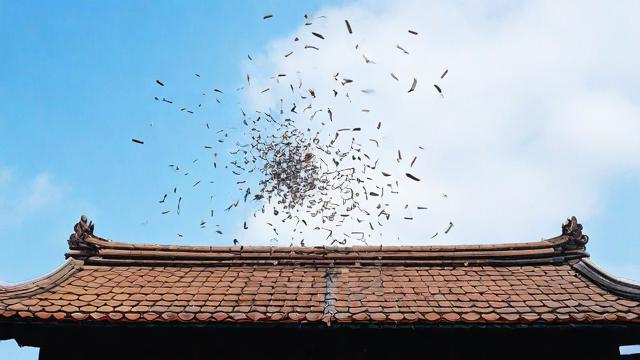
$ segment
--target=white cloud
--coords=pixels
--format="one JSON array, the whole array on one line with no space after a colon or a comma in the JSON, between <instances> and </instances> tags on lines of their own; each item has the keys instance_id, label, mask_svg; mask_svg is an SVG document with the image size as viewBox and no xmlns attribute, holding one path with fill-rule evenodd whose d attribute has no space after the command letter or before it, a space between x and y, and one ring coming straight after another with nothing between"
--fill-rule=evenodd
<instances>
[{"instance_id":1,"label":"white cloud","mask_svg":"<svg viewBox=\"0 0 640 360\"><path fill-rule=\"evenodd\" d=\"M314 109L332 107L338 127L360 126L382 140L381 165L401 176L409 164L395 165L396 148L419 157L412 171L423 180L419 183L402 180L401 199L394 202L399 217L403 203L427 204L429 211L414 214L418 221L393 220L384 230L384 243L419 244L536 241L531 235L548 236L558 234L560 222L569 214L588 219L599 211L606 180L621 171L640 171L640 72L635 70L640 59L640 31L634 15L640 12L640 3L587 1L578 3L547 1L512 3L394 2L371 3L365 1L342 7L322 9L311 26L301 26L286 38L274 40L264 55L246 66L255 82L245 101L257 109L278 108L278 99L289 95L288 81L275 88L271 76L281 72L303 80L303 88L315 88ZM442 232L451 219L456 225L450 234L427 240L435 231ZM356 81L342 88L332 77L337 72ZM350 103L341 95L334 100L330 94L334 88L341 92L348 90L354 103ZM243 236L247 239L263 239L265 233L257 230ZM437 83L444 89L445 99L438 97L432 84ZM415 93L407 93L413 77L419 80ZM343 19L349 19L355 33L348 35ZM321 232L306 243L323 244ZM311 36L311 30L325 35L324 41ZM364 95L359 89L376 89L376 94ZM384 123L379 136L374 127L378 121ZM303 49L305 44L317 45L321 50ZM377 62L365 65L362 54ZM438 79L445 67L450 73L442 80ZM258 218L254 229L270 219ZM404 55L395 45L403 46L411 55ZM273 90L262 95L259 90L270 86ZM392 72L401 79L398 83L389 76ZM408 33L408 28L419 32L418 37ZM371 113L361 113L360 108L371 108ZM294 54L286 58L282 55L293 50ZM439 194L448 193L446 201Z\"/></svg>"},{"instance_id":2,"label":"white cloud","mask_svg":"<svg viewBox=\"0 0 640 360\"><path fill-rule=\"evenodd\" d=\"M51 203L60 199L61 191L58 186L52 183L50 175L46 173L42 173L37 175L32 181L29 187L29 189L25 196L19 203L19 212L25 214L29 214L39 210L45 207Z\"/></svg>"},{"instance_id":3,"label":"white cloud","mask_svg":"<svg viewBox=\"0 0 640 360\"><path fill-rule=\"evenodd\" d=\"M15 224L19 224L29 217L49 208L61 200L65 190L65 186L55 183L47 172L38 174L31 179L16 178L9 168L0 168L0 225Z\"/></svg>"}]
</instances>

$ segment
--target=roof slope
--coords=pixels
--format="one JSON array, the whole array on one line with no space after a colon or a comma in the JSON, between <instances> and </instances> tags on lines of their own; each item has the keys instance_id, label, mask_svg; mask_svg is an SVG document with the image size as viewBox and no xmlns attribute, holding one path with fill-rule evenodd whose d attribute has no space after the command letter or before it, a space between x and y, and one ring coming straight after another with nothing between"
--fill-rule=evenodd
<instances>
[{"instance_id":1,"label":"roof slope","mask_svg":"<svg viewBox=\"0 0 640 360\"><path fill-rule=\"evenodd\" d=\"M147 323L304 323L314 325L357 324L486 324L572 323L581 324L640 324L640 286L624 283L604 273L588 261L583 243L576 243L571 236L565 235L534 243L472 246L311 248L233 247L206 247L139 245L113 242L98 238L88 238L84 247L71 250L67 255L69 259L61 269L40 280L16 286L0 288L0 321Z\"/></svg>"}]
</instances>

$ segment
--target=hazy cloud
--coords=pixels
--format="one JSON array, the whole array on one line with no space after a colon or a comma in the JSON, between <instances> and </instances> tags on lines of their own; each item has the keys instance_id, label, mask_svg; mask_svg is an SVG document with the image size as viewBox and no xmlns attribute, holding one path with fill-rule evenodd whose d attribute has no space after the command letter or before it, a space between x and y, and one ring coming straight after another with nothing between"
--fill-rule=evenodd
<instances>
[{"instance_id":1,"label":"hazy cloud","mask_svg":"<svg viewBox=\"0 0 640 360\"><path fill-rule=\"evenodd\" d=\"M314 102L314 109L332 108L336 119L343 127L358 126L373 134L376 122L383 121L381 164L401 175L408 165L394 165L395 149L419 157L413 170L423 180L419 183L403 182L395 219L384 229L384 243L414 244L536 241L532 236L558 235L563 218L575 214L584 220L598 213L607 181L622 171L640 171L640 73L635 69L640 58L640 30L634 15L640 12L639 2L566 2L544 1L512 3L408 2L379 2L359 2L348 6L322 9L311 26L301 26L288 37L274 40L266 53L247 66L257 89L271 86L271 92L249 91L246 102L259 109L278 108L279 97L287 96L288 84L274 89L270 76L286 72L295 85L299 78L320 95ZM399 220L404 203L421 203L431 208L412 222ZM254 233L238 232L248 240L266 238L262 222L275 220L265 216L254 220ZM456 225L449 235L427 240L436 231L442 232L450 220ZM343 87L331 78L337 72L355 81ZM310 237L307 243L323 244L321 233ZM354 34L348 35L343 20L350 19ZM419 81L415 92L407 93L413 77ZM444 91L444 100L436 92L432 84L438 83ZM302 48L308 42L321 48L317 51ZM311 30L323 34L325 41L312 37ZM333 88L342 93L336 100L329 95ZM361 94L360 89L376 89L374 94ZM438 78L446 68L450 71L442 81ZM342 97L349 90L353 104ZM406 55L395 46L400 45L411 54ZM408 33L408 28L419 32L418 37ZM371 108L371 113L361 113L360 108ZM376 61L367 65L362 56ZM401 81L391 79L392 71Z\"/></svg>"},{"instance_id":2,"label":"hazy cloud","mask_svg":"<svg viewBox=\"0 0 640 360\"><path fill-rule=\"evenodd\" d=\"M13 225L18 224L41 211L46 209L59 202L65 192L65 186L55 183L49 173L41 173L36 175L32 178L23 178L14 175L10 169L6 168L0 168L0 225Z\"/></svg>"}]
</instances>

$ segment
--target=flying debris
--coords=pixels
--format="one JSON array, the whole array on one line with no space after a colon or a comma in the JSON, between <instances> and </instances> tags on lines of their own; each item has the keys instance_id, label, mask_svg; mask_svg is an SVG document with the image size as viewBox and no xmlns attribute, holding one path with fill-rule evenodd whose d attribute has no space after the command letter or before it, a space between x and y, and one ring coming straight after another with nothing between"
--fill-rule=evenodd
<instances>
[{"instance_id":1,"label":"flying debris","mask_svg":"<svg viewBox=\"0 0 640 360\"><path fill-rule=\"evenodd\" d=\"M444 97L443 92L442 94L442 89L436 84L434 84L434 86L438 93L443 97Z\"/></svg>"},{"instance_id":2,"label":"flying debris","mask_svg":"<svg viewBox=\"0 0 640 360\"><path fill-rule=\"evenodd\" d=\"M206 143L195 144L206 157L183 166L173 163L171 172L189 182L162 196L158 211L165 215L173 211L184 216L182 198L189 199L188 207L200 203L192 200L192 193L209 198L209 203L203 211L207 219L194 221L193 226L210 227L216 218L236 209L257 219L263 214L274 219L275 224L267 223L276 236L269 241L273 245L278 243L280 222L293 230L284 241L305 246L313 231L320 232L328 245L366 244L378 235L382 241L382 228L390 221L419 220L429 212L412 213L410 209L426 210L428 207L405 204L404 208L409 214L393 214L394 199L398 199L402 172L412 181L421 181L409 172L418 159L413 153L403 164L400 149L397 155L397 164L383 156L387 139L381 128L381 119L364 119L376 115L373 96L366 96L383 90L367 83L370 79L335 71L320 75L336 82L328 86L308 80L300 68L290 72L277 73L261 78L255 73L246 73L239 79L243 86L236 89L251 96L267 93L262 99L269 102L250 109L241 109L238 121L226 127L213 130L218 121L205 113L208 104L226 107L235 105L218 86L227 88L227 84L203 84L197 93L205 97L193 99L155 97L155 101L174 105L176 110L195 115L188 121L198 121L209 136ZM310 39L331 40L311 26L309 36L292 39L296 46L282 52L285 59L291 57L296 49L295 61L318 54L296 50L300 48L320 50ZM231 176L234 187L230 189L231 203L217 207L220 201L215 201L206 184L219 176ZM348 48L363 59L365 64L375 64L358 44L348 44ZM385 71L397 82L399 77L387 68L368 67L369 71ZM310 26L322 17L305 16L304 24ZM168 200L177 201L177 209L166 210ZM349 20L344 20L348 34L354 34ZM414 77L408 93L416 91L417 81ZM223 236L223 229L217 224L214 232ZM397 49L408 55L410 51L397 44ZM248 220L242 219L242 229L248 230ZM216 173L210 177L202 172L202 168ZM352 112L339 112L346 106L350 106ZM192 72L200 81L208 78ZM233 239L233 245L240 246L238 239ZM272 18L272 14L262 16L264 20ZM141 140L131 139L135 143L144 144ZM246 53L247 59L253 61L252 55ZM224 109L236 114L237 109ZM414 36L419 33L409 30ZM158 80L159 87L165 85ZM434 85L441 95L441 89ZM402 78L411 79L407 74Z\"/></svg>"},{"instance_id":3,"label":"flying debris","mask_svg":"<svg viewBox=\"0 0 640 360\"><path fill-rule=\"evenodd\" d=\"M454 226L453 222L449 222L449 224L447 228L444 232L446 234L448 234L453 227Z\"/></svg>"},{"instance_id":4,"label":"flying debris","mask_svg":"<svg viewBox=\"0 0 640 360\"><path fill-rule=\"evenodd\" d=\"M159 80L154 81L159 85L162 86L164 86L164 83Z\"/></svg>"},{"instance_id":5,"label":"flying debris","mask_svg":"<svg viewBox=\"0 0 640 360\"><path fill-rule=\"evenodd\" d=\"M396 48L400 50L405 54L409 55L409 52L399 45L396 45Z\"/></svg>"},{"instance_id":6,"label":"flying debris","mask_svg":"<svg viewBox=\"0 0 640 360\"><path fill-rule=\"evenodd\" d=\"M442 74L440 77L440 79L443 79L447 74L449 70L447 68Z\"/></svg>"},{"instance_id":7,"label":"flying debris","mask_svg":"<svg viewBox=\"0 0 640 360\"><path fill-rule=\"evenodd\" d=\"M415 89L417 85L417 80L418 79L414 78L411 86L409 90L407 91L409 92L413 92Z\"/></svg>"},{"instance_id":8,"label":"flying debris","mask_svg":"<svg viewBox=\"0 0 640 360\"><path fill-rule=\"evenodd\" d=\"M420 181L420 179L409 173L404 174L409 178L415 181Z\"/></svg>"},{"instance_id":9,"label":"flying debris","mask_svg":"<svg viewBox=\"0 0 640 360\"><path fill-rule=\"evenodd\" d=\"M370 64L377 64L374 61L370 60L367 56L363 54L364 55L362 55L365 61L365 63Z\"/></svg>"},{"instance_id":10,"label":"flying debris","mask_svg":"<svg viewBox=\"0 0 640 360\"><path fill-rule=\"evenodd\" d=\"M345 20L345 23L349 34L352 34L352 28L348 20Z\"/></svg>"},{"instance_id":11,"label":"flying debris","mask_svg":"<svg viewBox=\"0 0 640 360\"><path fill-rule=\"evenodd\" d=\"M133 138L132 139L131 138L132 142L139 144L144 144L144 141Z\"/></svg>"}]
</instances>

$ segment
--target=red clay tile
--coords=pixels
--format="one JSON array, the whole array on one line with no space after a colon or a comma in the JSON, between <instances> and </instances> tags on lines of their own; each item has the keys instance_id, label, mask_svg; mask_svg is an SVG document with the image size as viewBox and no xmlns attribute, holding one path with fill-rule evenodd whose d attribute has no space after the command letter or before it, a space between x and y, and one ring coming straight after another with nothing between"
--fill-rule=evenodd
<instances>
[{"instance_id":1,"label":"red clay tile","mask_svg":"<svg viewBox=\"0 0 640 360\"><path fill-rule=\"evenodd\" d=\"M39 301L39 299L31 298L31 299L24 300L23 299L22 304L26 306L31 306L36 305Z\"/></svg>"},{"instance_id":2,"label":"red clay tile","mask_svg":"<svg viewBox=\"0 0 640 360\"><path fill-rule=\"evenodd\" d=\"M216 312L218 313L213 314L213 318L217 321L223 321L229 317L230 316L226 313L220 312Z\"/></svg>"},{"instance_id":3,"label":"red clay tile","mask_svg":"<svg viewBox=\"0 0 640 360\"><path fill-rule=\"evenodd\" d=\"M38 312L34 315L40 319L45 320L49 319L51 317L51 313L43 312Z\"/></svg>"},{"instance_id":4,"label":"red clay tile","mask_svg":"<svg viewBox=\"0 0 640 360\"><path fill-rule=\"evenodd\" d=\"M107 305L103 306L102 306L97 309L98 312L103 312L105 313L112 312L115 310L110 306L105 306Z\"/></svg>"},{"instance_id":5,"label":"red clay tile","mask_svg":"<svg viewBox=\"0 0 640 360\"><path fill-rule=\"evenodd\" d=\"M15 304L8 306L8 309L14 311L24 311L28 309L27 306L24 305L20 303L16 303L18 304Z\"/></svg>"},{"instance_id":6,"label":"red clay tile","mask_svg":"<svg viewBox=\"0 0 640 360\"><path fill-rule=\"evenodd\" d=\"M305 319L305 315L303 314L297 313L293 312L295 313L289 313L288 315L289 319L293 320L294 321L300 321Z\"/></svg>"},{"instance_id":7,"label":"red clay tile","mask_svg":"<svg viewBox=\"0 0 640 360\"><path fill-rule=\"evenodd\" d=\"M431 321L431 322L440 320L441 318L441 316L439 314L435 313L428 313L424 315L424 316L427 321Z\"/></svg>"},{"instance_id":8,"label":"red clay tile","mask_svg":"<svg viewBox=\"0 0 640 360\"><path fill-rule=\"evenodd\" d=\"M172 312L166 312L162 314L161 313L161 318L166 321L172 321L178 319L177 314L176 314Z\"/></svg>"},{"instance_id":9,"label":"red clay tile","mask_svg":"<svg viewBox=\"0 0 640 360\"><path fill-rule=\"evenodd\" d=\"M353 314L352 318L357 321L366 321L370 320L370 316L368 314L364 313Z\"/></svg>"},{"instance_id":10,"label":"red clay tile","mask_svg":"<svg viewBox=\"0 0 640 360\"><path fill-rule=\"evenodd\" d=\"M113 313L109 313L108 316L111 320L116 320L114 321L120 320L122 319L124 315L121 313L115 312L111 312Z\"/></svg>"},{"instance_id":11,"label":"red clay tile","mask_svg":"<svg viewBox=\"0 0 640 360\"><path fill-rule=\"evenodd\" d=\"M327 269L314 266L294 265L263 265L256 267L227 265L212 267L154 267L139 265L111 267L99 265L72 274L64 283L56 284L34 295L0 301L0 315L11 318L35 316L41 319L133 321L255 321L396 322L400 323L448 321L457 322L516 322L527 323L539 321L564 322L612 321L640 323L640 303L613 295L579 274L569 264L512 266L470 266L464 267L395 265L386 267L341 265L333 267L331 284L327 283Z\"/></svg>"},{"instance_id":12,"label":"red clay tile","mask_svg":"<svg viewBox=\"0 0 640 360\"><path fill-rule=\"evenodd\" d=\"M143 318L148 321L153 321L159 318L160 316L159 314L153 313L145 313L144 315L143 313Z\"/></svg>"},{"instance_id":13,"label":"red clay tile","mask_svg":"<svg viewBox=\"0 0 640 360\"><path fill-rule=\"evenodd\" d=\"M20 318L33 318L34 314L32 312L26 311L21 311L17 313Z\"/></svg>"},{"instance_id":14,"label":"red clay tile","mask_svg":"<svg viewBox=\"0 0 640 360\"><path fill-rule=\"evenodd\" d=\"M235 313L235 312L229 314L231 318L235 321L243 321L248 320L247 314L245 313Z\"/></svg>"},{"instance_id":15,"label":"red clay tile","mask_svg":"<svg viewBox=\"0 0 640 360\"><path fill-rule=\"evenodd\" d=\"M541 314L541 318L544 320L549 322L557 320L557 318L555 314L547 313L543 313L545 314Z\"/></svg>"},{"instance_id":16,"label":"red clay tile","mask_svg":"<svg viewBox=\"0 0 640 360\"><path fill-rule=\"evenodd\" d=\"M178 314L178 318L183 321L188 321L192 320L195 316L195 314L191 313L187 313L183 312Z\"/></svg>"},{"instance_id":17,"label":"red clay tile","mask_svg":"<svg viewBox=\"0 0 640 360\"><path fill-rule=\"evenodd\" d=\"M443 315L443 318L448 321L457 321L460 319L460 315L456 313L448 313Z\"/></svg>"},{"instance_id":18,"label":"red clay tile","mask_svg":"<svg viewBox=\"0 0 640 360\"><path fill-rule=\"evenodd\" d=\"M134 321L138 320L141 316L140 314L136 313L127 313L123 315L125 316L125 318L130 321Z\"/></svg>"},{"instance_id":19,"label":"red clay tile","mask_svg":"<svg viewBox=\"0 0 640 360\"><path fill-rule=\"evenodd\" d=\"M482 314L482 318L487 321L490 322L494 322L500 319L500 316L494 313L488 313L486 314Z\"/></svg>"},{"instance_id":20,"label":"red clay tile","mask_svg":"<svg viewBox=\"0 0 640 360\"><path fill-rule=\"evenodd\" d=\"M270 320L275 321L279 321L285 318L285 314L278 312L272 312L274 313L270 313Z\"/></svg>"},{"instance_id":21,"label":"red clay tile","mask_svg":"<svg viewBox=\"0 0 640 360\"><path fill-rule=\"evenodd\" d=\"M462 313L462 318L466 321L470 322L474 322L478 321L481 317L481 315L476 313L464 313L463 315Z\"/></svg>"},{"instance_id":22,"label":"red clay tile","mask_svg":"<svg viewBox=\"0 0 640 360\"><path fill-rule=\"evenodd\" d=\"M258 312L251 312L247 314L247 317L253 321L258 321L262 320L266 318L266 316Z\"/></svg>"},{"instance_id":23,"label":"red clay tile","mask_svg":"<svg viewBox=\"0 0 640 360\"><path fill-rule=\"evenodd\" d=\"M45 311L52 313L55 312L59 311L61 308L61 306L57 305L53 305L45 307Z\"/></svg>"},{"instance_id":24,"label":"red clay tile","mask_svg":"<svg viewBox=\"0 0 640 360\"><path fill-rule=\"evenodd\" d=\"M202 321L208 321L212 316L212 314L210 313L206 313L207 312L203 313L197 313L195 316L197 320Z\"/></svg>"},{"instance_id":25,"label":"red clay tile","mask_svg":"<svg viewBox=\"0 0 640 360\"><path fill-rule=\"evenodd\" d=\"M372 320L377 321L385 321L387 317L384 313L380 313L378 312L376 313L371 313L370 316Z\"/></svg>"}]
</instances>

